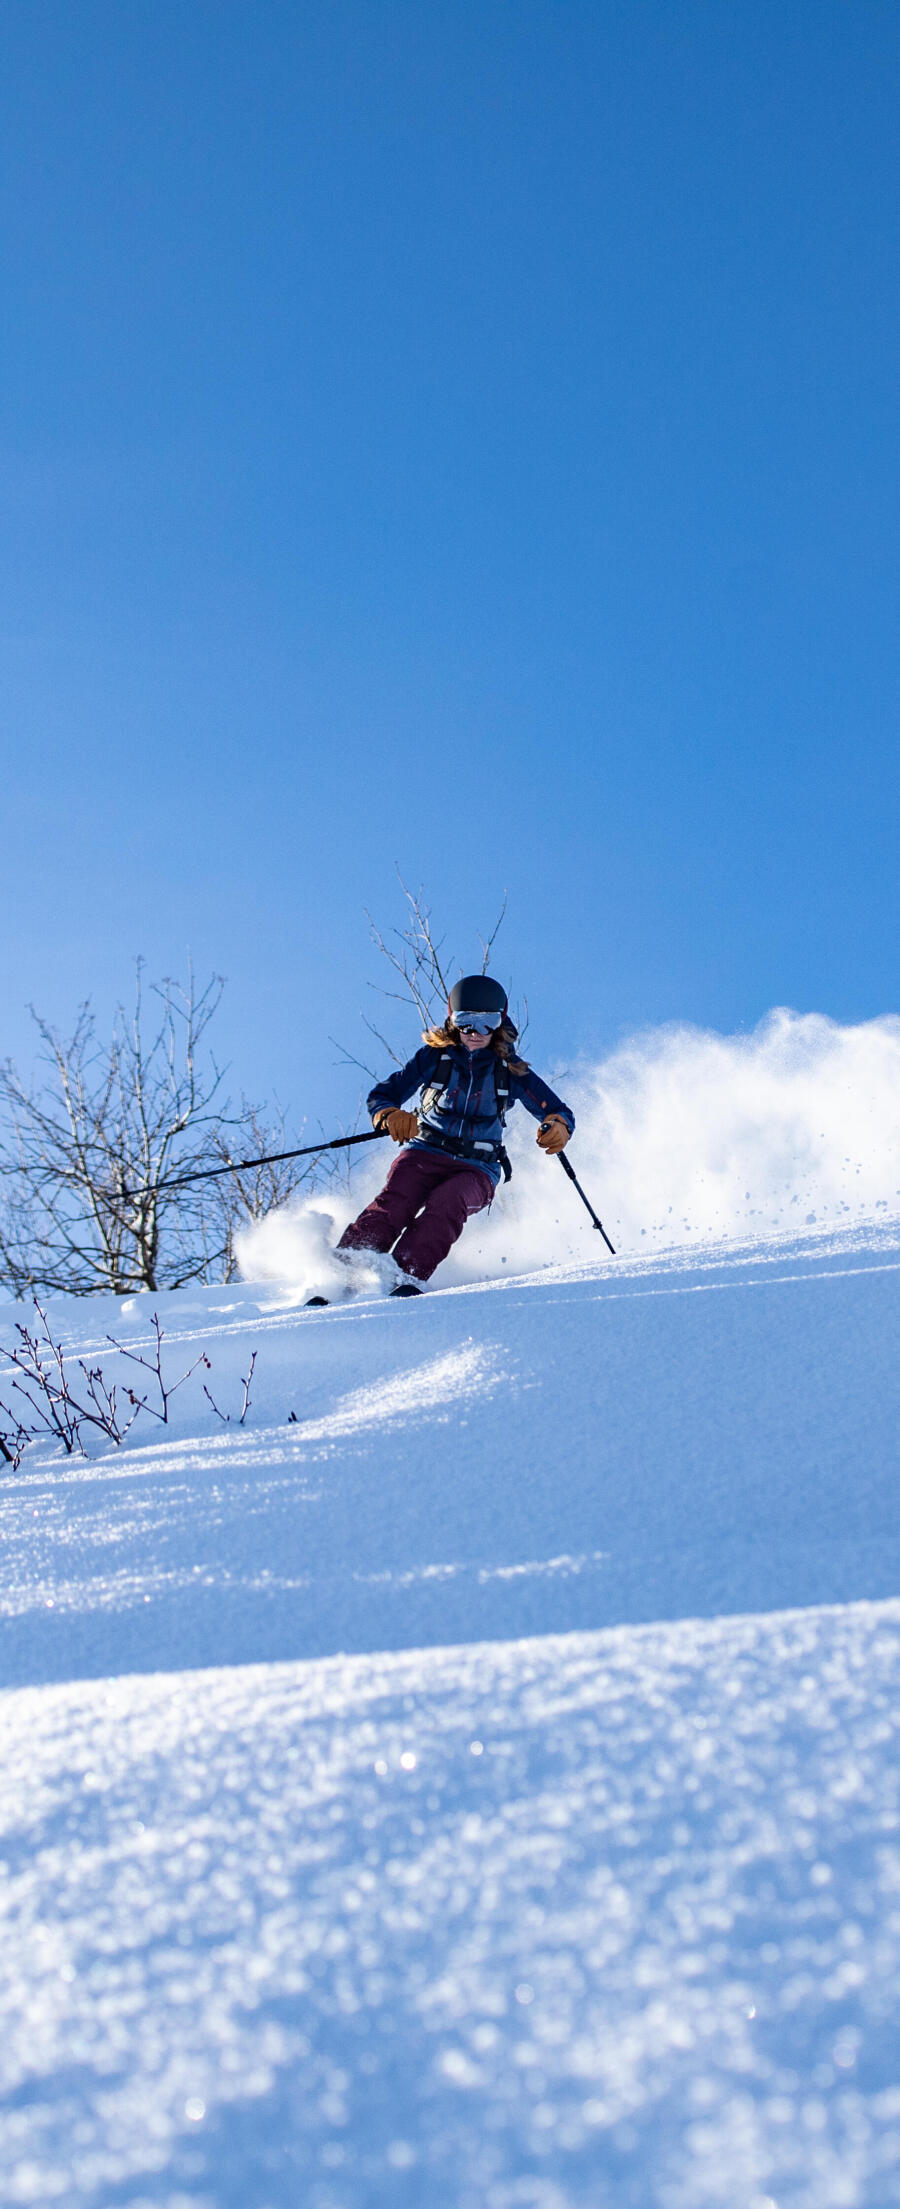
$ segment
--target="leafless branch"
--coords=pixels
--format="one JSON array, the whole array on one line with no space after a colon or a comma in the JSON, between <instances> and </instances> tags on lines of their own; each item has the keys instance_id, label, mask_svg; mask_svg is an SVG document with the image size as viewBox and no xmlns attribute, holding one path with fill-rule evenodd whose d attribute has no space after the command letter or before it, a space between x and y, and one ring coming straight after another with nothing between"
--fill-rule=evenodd
<instances>
[{"instance_id":1,"label":"leafless branch","mask_svg":"<svg viewBox=\"0 0 900 2209\"><path fill-rule=\"evenodd\" d=\"M501 909L493 929L487 939L479 936L482 946L482 973L487 973L492 949L497 936L505 918L508 904L508 892L504 891Z\"/></svg>"},{"instance_id":2,"label":"leafless branch","mask_svg":"<svg viewBox=\"0 0 900 2209\"><path fill-rule=\"evenodd\" d=\"M254 1351L251 1356L249 1370L247 1376L242 1378L242 1402L237 1424L243 1427L250 1405L250 1389L258 1353ZM203 1390L214 1412L223 1424L231 1424L231 1414L222 1412L206 1383L203 1383Z\"/></svg>"},{"instance_id":3,"label":"leafless branch","mask_svg":"<svg viewBox=\"0 0 900 2209\"><path fill-rule=\"evenodd\" d=\"M158 1405L146 1397L138 1398L129 1390L129 1401L164 1424L168 1424L169 1406L172 1397L200 1366L211 1369L209 1358L203 1353L173 1382L166 1382L162 1368L162 1353L163 1331L156 1311L150 1316L155 1338L155 1353L147 1359L138 1351L130 1349L111 1335L106 1335L110 1345L126 1359L140 1366L150 1374L156 1382L160 1400Z\"/></svg>"}]
</instances>

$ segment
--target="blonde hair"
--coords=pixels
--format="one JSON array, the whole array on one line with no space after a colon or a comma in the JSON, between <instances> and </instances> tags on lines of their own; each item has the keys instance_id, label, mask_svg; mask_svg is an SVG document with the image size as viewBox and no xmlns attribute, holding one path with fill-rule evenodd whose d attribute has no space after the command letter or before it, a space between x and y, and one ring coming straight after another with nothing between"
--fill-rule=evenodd
<instances>
[{"instance_id":1,"label":"blonde hair","mask_svg":"<svg viewBox=\"0 0 900 2209\"><path fill-rule=\"evenodd\" d=\"M515 1049L517 1030L505 1014L498 1029L491 1031L489 1038L490 1047L496 1056L505 1061L512 1073L523 1076L529 1069L527 1063L518 1056ZM433 1027L423 1033L423 1042L433 1048L442 1049L459 1045L461 1040L459 1029L449 1016L442 1025Z\"/></svg>"}]
</instances>

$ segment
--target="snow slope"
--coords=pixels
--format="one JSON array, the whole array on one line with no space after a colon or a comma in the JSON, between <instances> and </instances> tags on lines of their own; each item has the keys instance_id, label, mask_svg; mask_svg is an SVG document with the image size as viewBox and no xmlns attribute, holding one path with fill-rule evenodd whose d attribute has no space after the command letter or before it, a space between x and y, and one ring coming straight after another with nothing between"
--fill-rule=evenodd
<instances>
[{"instance_id":1,"label":"snow slope","mask_svg":"<svg viewBox=\"0 0 900 2209\"><path fill-rule=\"evenodd\" d=\"M884 2209L900 2200L900 1824L897 1771L900 1587L896 1499L900 1222L454 1287L413 1304L368 1300L311 1314L274 1283L157 1299L173 1373L206 1348L217 1402L235 1411L252 1348L258 1355L248 1424L221 1426L194 1377L174 1399L172 1427L74 1461L38 1445L0 1485L4 1790L0 1852L0 2200L102 2209L380 2209L593 2209L608 2202L644 2209ZM146 1344L151 1300L55 1307L69 1350L116 1365L103 1337Z\"/></svg>"}]
</instances>

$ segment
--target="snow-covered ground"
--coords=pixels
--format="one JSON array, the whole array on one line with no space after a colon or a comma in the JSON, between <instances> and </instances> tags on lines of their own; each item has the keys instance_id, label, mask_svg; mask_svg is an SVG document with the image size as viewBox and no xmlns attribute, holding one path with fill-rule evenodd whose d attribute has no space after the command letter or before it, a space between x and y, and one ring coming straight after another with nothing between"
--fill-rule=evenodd
<instances>
[{"instance_id":1,"label":"snow-covered ground","mask_svg":"<svg viewBox=\"0 0 900 2209\"><path fill-rule=\"evenodd\" d=\"M39 1444L0 1482L3 1834L0 1840L0 2200L96 2209L619 2209L883 2209L900 2202L900 1541L897 1524L900 1220L471 1282L401 1304L378 1296L310 1313L278 1282L51 1309L68 1349L124 1377L105 1335L141 1349L158 1307L172 1376L204 1349L212 1362L173 1398L171 1423L71 1460ZM235 1415L253 1349L258 1354L247 1424L221 1424L200 1387Z\"/></svg>"}]
</instances>

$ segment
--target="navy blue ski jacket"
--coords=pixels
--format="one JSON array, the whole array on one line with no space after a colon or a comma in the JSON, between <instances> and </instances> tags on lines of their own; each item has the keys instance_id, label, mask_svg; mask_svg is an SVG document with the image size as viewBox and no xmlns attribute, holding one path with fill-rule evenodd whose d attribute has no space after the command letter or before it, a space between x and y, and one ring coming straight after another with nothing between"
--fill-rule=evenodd
<instances>
[{"instance_id":1,"label":"navy blue ski jacket","mask_svg":"<svg viewBox=\"0 0 900 2209\"><path fill-rule=\"evenodd\" d=\"M384 1109L403 1106L417 1088L425 1093L419 1116L420 1135L407 1147L440 1150L442 1143L428 1140L429 1133L455 1141L502 1145L503 1132L494 1079L496 1056L489 1045L470 1054L463 1045L438 1047L425 1044L406 1065L374 1086L367 1099L367 1109L372 1117ZM509 1073L509 1107L518 1102L539 1122L550 1114L559 1114L572 1132L576 1123L572 1111L530 1067L523 1074ZM429 1084L441 1060L452 1061L448 1084L434 1096L429 1096ZM500 1162L473 1157L468 1161L487 1175L495 1186L500 1179Z\"/></svg>"}]
</instances>

